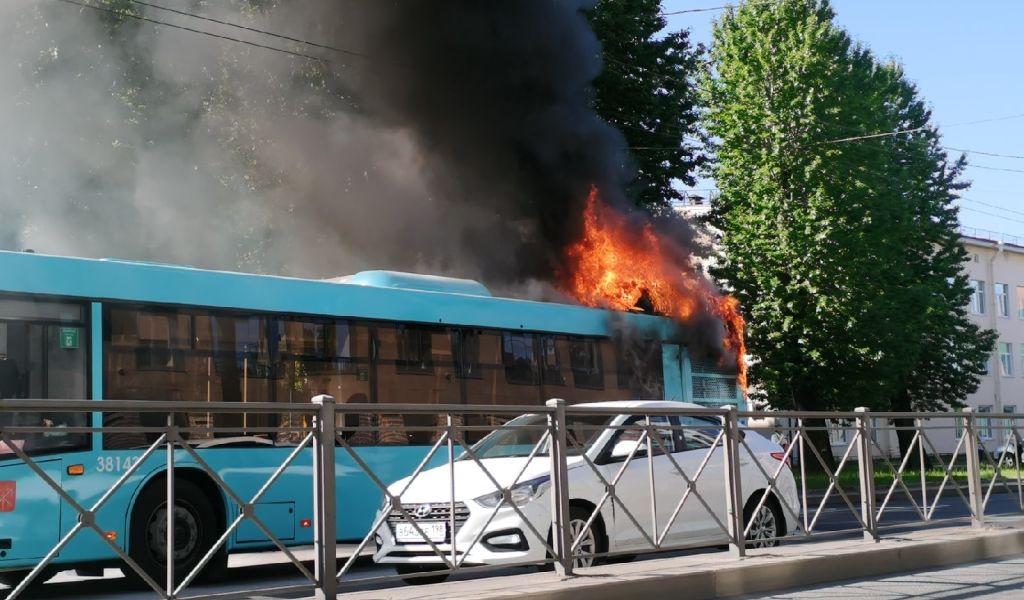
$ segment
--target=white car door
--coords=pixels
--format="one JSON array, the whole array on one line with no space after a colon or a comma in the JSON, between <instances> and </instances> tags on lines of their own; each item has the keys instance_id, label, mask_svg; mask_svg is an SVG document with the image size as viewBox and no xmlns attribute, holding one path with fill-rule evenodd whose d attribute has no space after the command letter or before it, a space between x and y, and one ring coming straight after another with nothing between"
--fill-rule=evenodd
<instances>
[{"instance_id":1,"label":"white car door","mask_svg":"<svg viewBox=\"0 0 1024 600\"><path fill-rule=\"evenodd\" d=\"M690 494L673 524L669 539L675 544L686 544L698 542L719 541L729 537L719 524L726 525L726 506L723 455L722 443L714 444L722 427L720 421L713 418L680 416L675 418L682 428L682 449L673 455L679 466L694 483L695 489ZM674 466L670 465L671 472L665 477L674 481L677 487L673 494L672 506L670 510L674 510L686 489L686 481ZM697 474L706 457L707 462L699 476Z\"/></svg>"},{"instance_id":2,"label":"white car door","mask_svg":"<svg viewBox=\"0 0 1024 600\"><path fill-rule=\"evenodd\" d=\"M666 476L672 467L664 451L674 452L676 448L675 436L669 426L670 422L667 417L651 416L651 423L658 442L652 443L648 438L636 451L615 487L615 494L618 499L613 512L613 522L608 525L611 551L627 550L652 549L652 544L664 531L675 506L672 496L678 497L675 491L678 481ZM612 482L622 468L626 458L642 436L642 429L620 430L612 437L606 450L602 471L607 481ZM647 417L633 416L624 423L642 425ZM653 445L653 455L649 458L648 451ZM654 495L652 500L652 470ZM652 520L652 514L657 514L657 520Z\"/></svg>"}]
</instances>

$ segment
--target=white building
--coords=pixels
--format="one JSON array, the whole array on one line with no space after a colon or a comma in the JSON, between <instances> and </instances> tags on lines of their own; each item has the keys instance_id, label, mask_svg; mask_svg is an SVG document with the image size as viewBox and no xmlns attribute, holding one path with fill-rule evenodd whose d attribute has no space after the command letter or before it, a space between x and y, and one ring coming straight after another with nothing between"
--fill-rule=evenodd
<instances>
[{"instance_id":1,"label":"white building","mask_svg":"<svg viewBox=\"0 0 1024 600\"><path fill-rule=\"evenodd\" d=\"M1024 412L1024 239L979 230L965 229L962 239L969 256L966 269L973 291L968 310L971 320L982 328L995 330L999 336L988 363L988 372L982 379L979 389L967 398L966 403L981 413L1009 413ZM992 427L992 421L986 419L981 422L982 437L991 439L990 448L998 447L1005 439L1004 432Z\"/></svg>"}]
</instances>

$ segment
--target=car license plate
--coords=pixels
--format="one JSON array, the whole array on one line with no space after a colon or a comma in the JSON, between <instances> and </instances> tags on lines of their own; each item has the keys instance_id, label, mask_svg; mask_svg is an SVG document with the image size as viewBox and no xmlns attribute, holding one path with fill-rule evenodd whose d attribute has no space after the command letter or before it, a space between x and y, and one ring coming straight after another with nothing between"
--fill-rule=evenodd
<instances>
[{"instance_id":1,"label":"car license plate","mask_svg":"<svg viewBox=\"0 0 1024 600\"><path fill-rule=\"evenodd\" d=\"M424 537L409 523L397 523L395 531L396 542L415 543L425 543ZM442 522L418 522L417 524L429 540L433 542L443 542L446 537L446 523Z\"/></svg>"}]
</instances>

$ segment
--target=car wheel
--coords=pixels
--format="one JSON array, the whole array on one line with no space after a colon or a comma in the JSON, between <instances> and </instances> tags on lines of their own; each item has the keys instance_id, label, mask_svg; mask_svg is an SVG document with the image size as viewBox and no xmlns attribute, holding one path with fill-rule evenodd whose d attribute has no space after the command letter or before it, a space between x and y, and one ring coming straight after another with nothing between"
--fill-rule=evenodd
<instances>
[{"instance_id":1,"label":"car wheel","mask_svg":"<svg viewBox=\"0 0 1024 600\"><path fill-rule=\"evenodd\" d=\"M580 540L579 545L573 554L573 568L582 568L594 566L596 559L594 555L602 551L602 535L596 521L588 527L587 523L591 515L590 511L578 506L571 506L569 523L570 537L570 543Z\"/></svg>"},{"instance_id":2,"label":"car wheel","mask_svg":"<svg viewBox=\"0 0 1024 600\"><path fill-rule=\"evenodd\" d=\"M176 483L174 544L175 582L179 583L189 574L214 544L219 536L215 512L210 500L200 488L190 481L178 479ZM167 508L166 497L166 485L149 485L140 495L133 511L130 525L128 554L155 582L162 585L166 579L167 546L166 541ZM207 579L223 576L227 565L227 553L223 546L206 566L202 575ZM126 565L121 568L128 580L148 587L140 576L130 566Z\"/></svg>"},{"instance_id":3,"label":"car wheel","mask_svg":"<svg viewBox=\"0 0 1024 600\"><path fill-rule=\"evenodd\" d=\"M449 573L444 565L396 565L396 571L402 578L405 583L412 585L423 585L443 582L449 577ZM445 572L427 576L422 574L436 572L443 571ZM420 575L416 577L406 577L410 575Z\"/></svg>"},{"instance_id":4,"label":"car wheel","mask_svg":"<svg viewBox=\"0 0 1024 600\"><path fill-rule=\"evenodd\" d=\"M746 547L751 548L764 548L778 546L779 542L778 538L785 534L783 517L774 498L769 497L758 509L757 504L760 499L761 495L757 494L748 501L744 511L744 521L749 527L749 531L746 536Z\"/></svg>"},{"instance_id":5,"label":"car wheel","mask_svg":"<svg viewBox=\"0 0 1024 600\"><path fill-rule=\"evenodd\" d=\"M1009 469L1016 469L1016 463L1015 456L1011 453L1007 453L1003 456L1005 457L1003 461L1003 467Z\"/></svg>"}]
</instances>

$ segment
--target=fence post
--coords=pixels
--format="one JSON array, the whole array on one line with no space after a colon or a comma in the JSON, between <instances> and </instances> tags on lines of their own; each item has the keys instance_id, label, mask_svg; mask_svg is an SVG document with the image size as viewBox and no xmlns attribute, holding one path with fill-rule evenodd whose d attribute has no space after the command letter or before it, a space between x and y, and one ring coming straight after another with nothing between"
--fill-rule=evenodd
<instances>
[{"instance_id":1,"label":"fence post","mask_svg":"<svg viewBox=\"0 0 1024 600\"><path fill-rule=\"evenodd\" d=\"M335 600L337 596L336 551L336 542L337 534L335 509L336 505L335 450L336 439L335 398L328 395L320 395L313 398L312 403L319 406L319 412L314 416L313 461L314 532L315 538L314 574L316 579L316 588L314 598L318 600Z\"/></svg>"},{"instance_id":2,"label":"fence post","mask_svg":"<svg viewBox=\"0 0 1024 600\"><path fill-rule=\"evenodd\" d=\"M858 466L860 485L861 509L861 517L865 526L864 540L879 542L876 515L876 502L874 478L874 467L872 451L872 423L869 409L865 407L859 407L854 410L857 414L856 420L858 433Z\"/></svg>"},{"instance_id":3,"label":"fence post","mask_svg":"<svg viewBox=\"0 0 1024 600\"><path fill-rule=\"evenodd\" d=\"M565 399L551 399L546 402L547 407L554 408L554 412L549 414L548 418L551 441L551 490L552 536L553 548L556 554L554 563L557 574L564 576L573 576L572 546L573 541L569 524L570 513L569 500L567 458L567 444Z\"/></svg>"},{"instance_id":4,"label":"fence post","mask_svg":"<svg viewBox=\"0 0 1024 600\"><path fill-rule=\"evenodd\" d=\"M177 582L175 576L175 560L174 556L176 516L175 478L175 459L174 454L178 433L174 413L168 413L166 427L166 443L165 447L167 467L166 490L166 507L171 507L166 509L166 552L165 576L166 592L169 598L173 598Z\"/></svg>"},{"instance_id":5,"label":"fence post","mask_svg":"<svg viewBox=\"0 0 1024 600\"><path fill-rule=\"evenodd\" d=\"M730 552L735 557L745 557L745 525L739 450L739 440L740 432L736 406L725 406L727 412L724 416L723 452L725 479L726 503L730 543Z\"/></svg>"},{"instance_id":6,"label":"fence post","mask_svg":"<svg viewBox=\"0 0 1024 600\"><path fill-rule=\"evenodd\" d=\"M977 415L973 407L965 407L963 411L965 418L965 445L970 509L972 516L972 526L979 527L984 526L984 519L983 495L980 476L980 470Z\"/></svg>"}]
</instances>

